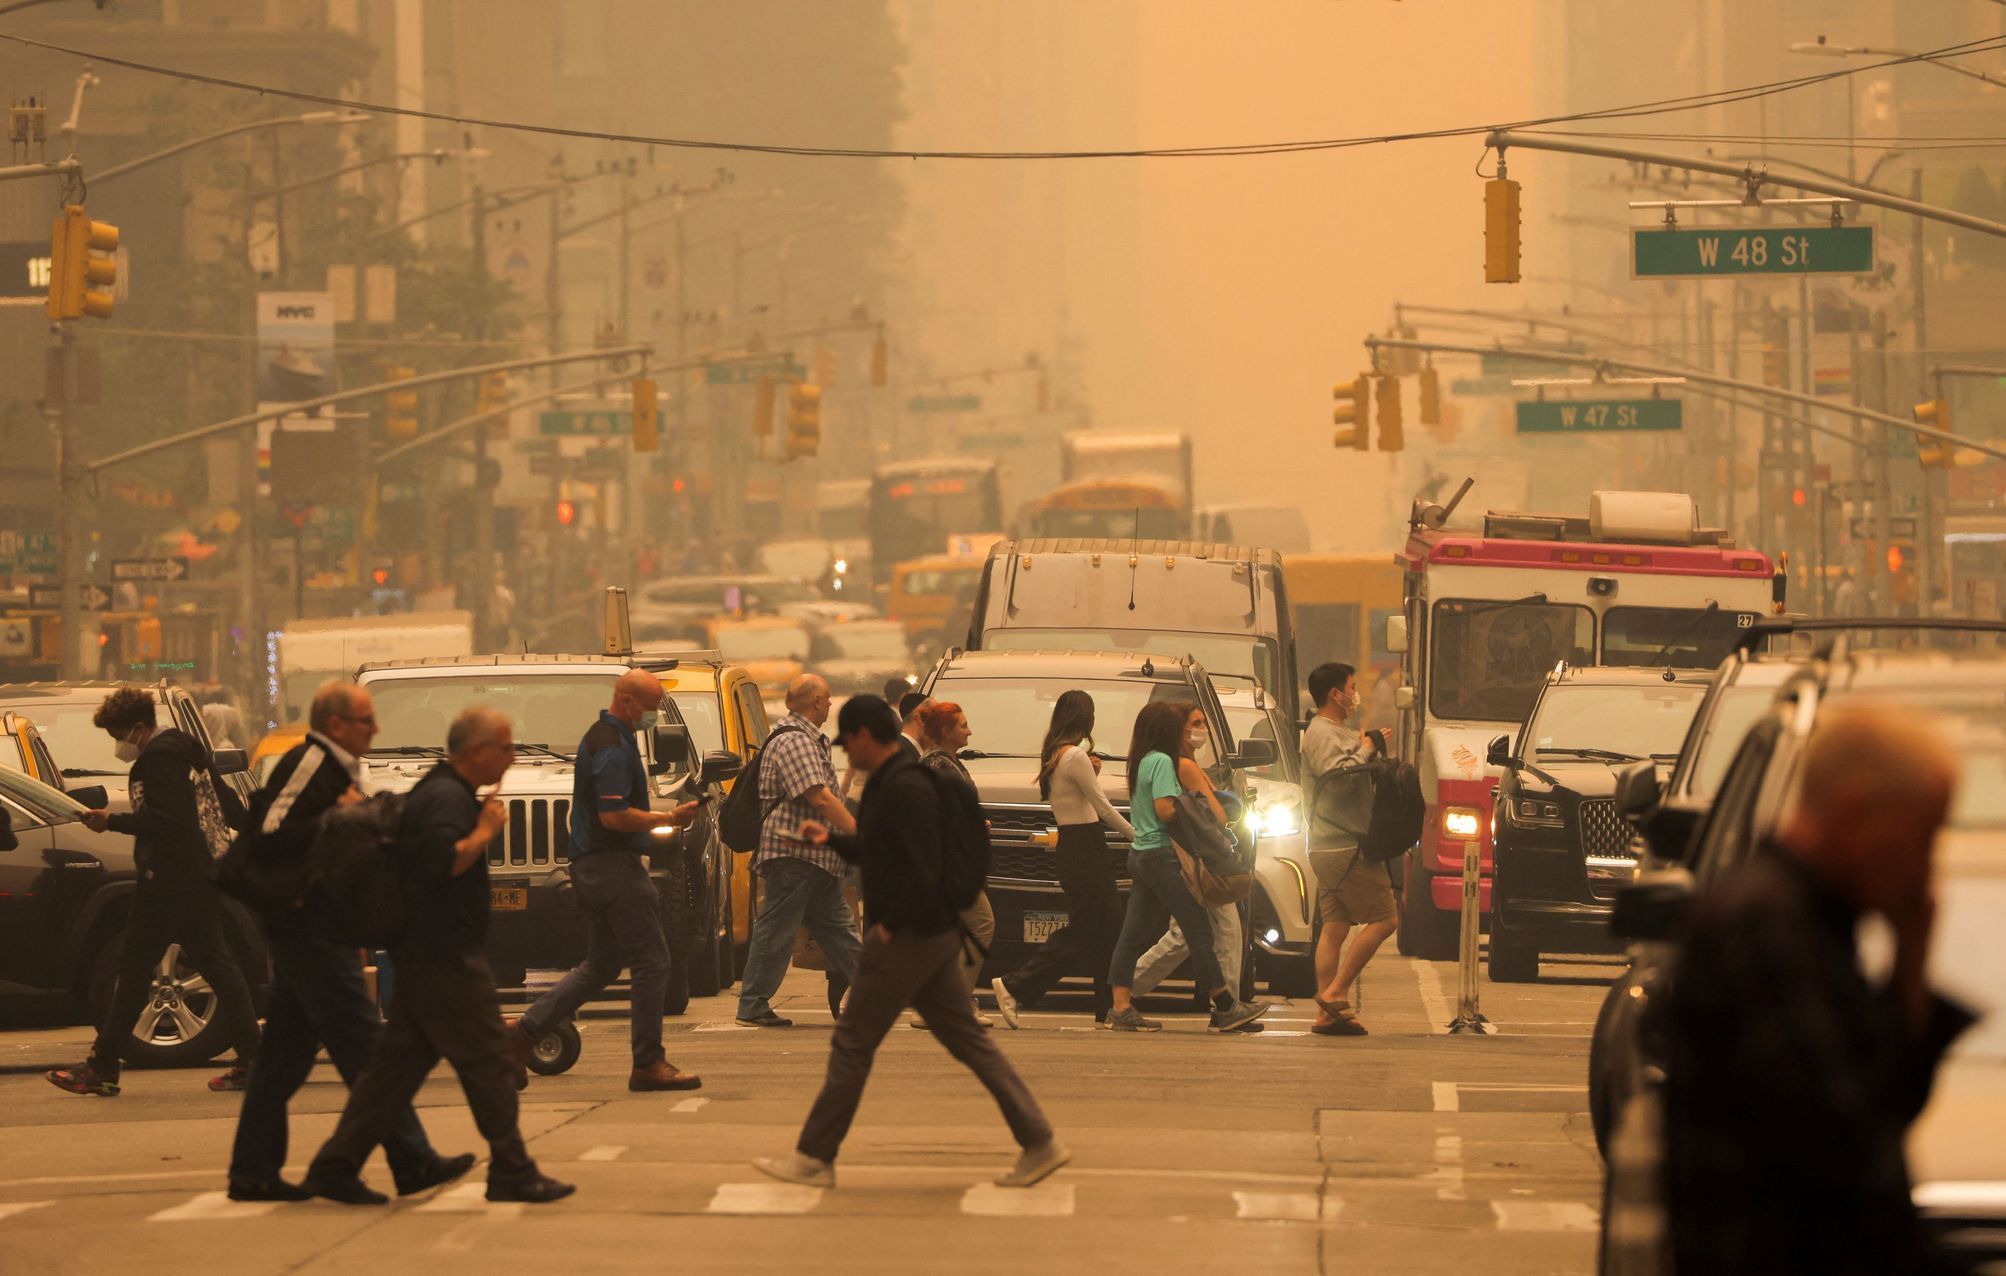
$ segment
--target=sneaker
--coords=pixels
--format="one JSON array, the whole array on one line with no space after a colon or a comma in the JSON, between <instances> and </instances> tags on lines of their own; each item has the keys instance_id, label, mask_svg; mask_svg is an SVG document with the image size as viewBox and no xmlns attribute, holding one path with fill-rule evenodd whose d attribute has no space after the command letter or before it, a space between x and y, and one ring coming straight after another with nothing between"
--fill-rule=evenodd
<instances>
[{"instance_id":1,"label":"sneaker","mask_svg":"<svg viewBox=\"0 0 2006 1276\"><path fill-rule=\"evenodd\" d=\"M1013 1030L1021 1028L1018 1012L1019 1008L1017 1000L1008 988L1003 978L999 976L991 981L991 987L995 997L998 1011L1006 1025Z\"/></svg>"},{"instance_id":2,"label":"sneaker","mask_svg":"<svg viewBox=\"0 0 2006 1276\"><path fill-rule=\"evenodd\" d=\"M71 1093L96 1097L116 1097L122 1091L116 1074L108 1077L100 1073L90 1060L70 1067L53 1069L45 1074L48 1080L59 1088Z\"/></svg>"},{"instance_id":3,"label":"sneaker","mask_svg":"<svg viewBox=\"0 0 2006 1276\"><path fill-rule=\"evenodd\" d=\"M833 1188L836 1183L833 1164L796 1151L781 1157L761 1157L753 1159L752 1166L764 1174L780 1181L815 1188Z\"/></svg>"},{"instance_id":4,"label":"sneaker","mask_svg":"<svg viewBox=\"0 0 2006 1276\"><path fill-rule=\"evenodd\" d=\"M996 1185L1003 1187L1026 1188L1033 1186L1069 1162L1072 1154L1053 1139L1039 1148L1024 1149L1012 1169L994 1181Z\"/></svg>"},{"instance_id":5,"label":"sneaker","mask_svg":"<svg viewBox=\"0 0 2006 1276\"><path fill-rule=\"evenodd\" d=\"M1265 1029L1265 1025L1256 1021L1250 1021L1239 1026L1231 1031L1246 1034L1262 1033Z\"/></svg>"},{"instance_id":6,"label":"sneaker","mask_svg":"<svg viewBox=\"0 0 2006 1276\"><path fill-rule=\"evenodd\" d=\"M1230 1032L1238 1030L1262 1016L1270 1009L1270 1003L1250 1003L1236 1000L1225 1009L1213 1011L1210 1016L1209 1032Z\"/></svg>"},{"instance_id":7,"label":"sneaker","mask_svg":"<svg viewBox=\"0 0 2006 1276\"><path fill-rule=\"evenodd\" d=\"M237 1064L222 1074L211 1078L207 1083L207 1088L214 1092L225 1092L242 1091L248 1088L249 1070L244 1064Z\"/></svg>"},{"instance_id":8,"label":"sneaker","mask_svg":"<svg viewBox=\"0 0 2006 1276\"><path fill-rule=\"evenodd\" d=\"M792 1021L778 1015L769 1009L754 1017L739 1016L734 1021L739 1026L761 1028L787 1028L793 1026Z\"/></svg>"},{"instance_id":9,"label":"sneaker","mask_svg":"<svg viewBox=\"0 0 2006 1276\"><path fill-rule=\"evenodd\" d=\"M908 1026L915 1030L928 1030L928 1026L923 1017L915 1013L908 1022Z\"/></svg>"},{"instance_id":10,"label":"sneaker","mask_svg":"<svg viewBox=\"0 0 2006 1276\"><path fill-rule=\"evenodd\" d=\"M1115 1031L1138 1032L1156 1032L1161 1030L1163 1026L1161 1022L1145 1018L1132 1006L1125 1010L1111 1011L1105 1024L1108 1029Z\"/></svg>"},{"instance_id":11,"label":"sneaker","mask_svg":"<svg viewBox=\"0 0 2006 1276\"><path fill-rule=\"evenodd\" d=\"M992 1028L994 1024L994 1020L980 1010L979 1006L972 1007L972 1016L979 1027Z\"/></svg>"}]
</instances>

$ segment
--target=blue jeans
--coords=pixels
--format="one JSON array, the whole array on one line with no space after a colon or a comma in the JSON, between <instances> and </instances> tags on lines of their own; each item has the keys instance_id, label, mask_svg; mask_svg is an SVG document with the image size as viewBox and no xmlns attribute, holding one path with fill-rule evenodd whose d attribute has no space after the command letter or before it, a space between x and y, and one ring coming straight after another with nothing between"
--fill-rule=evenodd
<instances>
[{"instance_id":1,"label":"blue jeans","mask_svg":"<svg viewBox=\"0 0 2006 1276\"><path fill-rule=\"evenodd\" d=\"M600 851L572 858L569 869L574 894L587 923L586 958L521 1016L521 1028L533 1039L574 1017L582 1004L617 979L623 967L630 969L630 1041L634 1068L643 1070L666 1057L662 1039L663 1004L670 976L670 957L659 914L657 891L641 855L622 851Z\"/></svg>"},{"instance_id":2,"label":"blue jeans","mask_svg":"<svg viewBox=\"0 0 2006 1276\"><path fill-rule=\"evenodd\" d=\"M1163 934L1174 917L1188 946L1200 988L1208 995L1226 984L1214 951L1212 928L1207 912L1184 886L1175 852L1168 848L1131 850L1127 859L1131 884L1126 913L1110 964L1108 982L1111 987L1134 988L1138 960Z\"/></svg>"},{"instance_id":3,"label":"blue jeans","mask_svg":"<svg viewBox=\"0 0 2006 1276\"><path fill-rule=\"evenodd\" d=\"M757 1018L771 1010L769 998L776 993L789 967L797 930L805 926L825 953L833 970L847 982L853 979L860 945L850 907L843 896L841 878L805 861L788 857L768 860L758 869L764 880L760 910L752 925L738 1011L739 1019Z\"/></svg>"}]
</instances>

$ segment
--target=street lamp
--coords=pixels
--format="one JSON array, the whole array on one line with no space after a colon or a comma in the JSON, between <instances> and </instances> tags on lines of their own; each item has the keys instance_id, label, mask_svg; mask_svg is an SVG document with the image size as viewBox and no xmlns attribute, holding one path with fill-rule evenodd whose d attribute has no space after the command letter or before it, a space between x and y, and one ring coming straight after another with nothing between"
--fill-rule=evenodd
<instances>
[{"instance_id":1,"label":"street lamp","mask_svg":"<svg viewBox=\"0 0 2006 1276\"><path fill-rule=\"evenodd\" d=\"M373 118L369 113L348 111L314 111L299 115L260 120L234 126L200 137L192 139L87 176L92 185L96 186L206 144L250 132L296 125L345 124L365 122Z\"/></svg>"}]
</instances>

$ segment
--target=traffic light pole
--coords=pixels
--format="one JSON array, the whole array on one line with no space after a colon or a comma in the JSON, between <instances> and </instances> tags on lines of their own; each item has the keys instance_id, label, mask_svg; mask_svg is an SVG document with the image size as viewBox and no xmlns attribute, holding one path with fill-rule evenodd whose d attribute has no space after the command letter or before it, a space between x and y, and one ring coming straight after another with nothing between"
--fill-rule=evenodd
<instances>
[{"instance_id":1,"label":"traffic light pole","mask_svg":"<svg viewBox=\"0 0 2006 1276\"><path fill-rule=\"evenodd\" d=\"M58 474L58 542L60 594L59 623L60 653L59 667L61 680L71 682L87 677L84 661L82 592L86 581L83 550L82 489L84 475L75 458L70 353L73 337L67 323L52 323L48 390L58 398L51 408L56 435L56 459Z\"/></svg>"}]
</instances>

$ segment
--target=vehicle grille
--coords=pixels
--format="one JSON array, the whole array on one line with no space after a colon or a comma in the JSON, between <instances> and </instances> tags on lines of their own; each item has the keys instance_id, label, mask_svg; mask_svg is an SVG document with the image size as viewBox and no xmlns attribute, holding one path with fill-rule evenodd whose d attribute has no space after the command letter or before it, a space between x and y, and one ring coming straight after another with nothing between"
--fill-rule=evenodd
<instances>
[{"instance_id":1,"label":"vehicle grille","mask_svg":"<svg viewBox=\"0 0 2006 1276\"><path fill-rule=\"evenodd\" d=\"M1055 836L1056 825L1049 807L1013 807L986 805L982 809L990 825L992 851L990 881L1057 884L1055 845L1049 839ZM1109 861L1120 885L1127 885L1126 859L1130 844L1125 840L1109 836Z\"/></svg>"},{"instance_id":2,"label":"vehicle grille","mask_svg":"<svg viewBox=\"0 0 2006 1276\"><path fill-rule=\"evenodd\" d=\"M489 847L488 860L490 868L530 867L547 868L568 861L570 799L512 798L507 803L508 816L502 837Z\"/></svg>"},{"instance_id":3,"label":"vehicle grille","mask_svg":"<svg viewBox=\"0 0 2006 1276\"><path fill-rule=\"evenodd\" d=\"M1616 811L1615 802L1609 798L1580 801L1578 811L1581 845L1586 856L1608 856L1628 854L1630 830Z\"/></svg>"}]
</instances>

